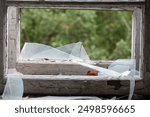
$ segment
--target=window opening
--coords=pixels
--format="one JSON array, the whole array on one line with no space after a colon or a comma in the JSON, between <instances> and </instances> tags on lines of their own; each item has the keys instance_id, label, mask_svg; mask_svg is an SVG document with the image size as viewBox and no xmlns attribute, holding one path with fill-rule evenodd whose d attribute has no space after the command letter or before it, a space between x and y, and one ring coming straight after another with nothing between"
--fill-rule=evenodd
<instances>
[{"instance_id":1,"label":"window opening","mask_svg":"<svg viewBox=\"0 0 150 117\"><path fill-rule=\"evenodd\" d=\"M47 9L22 9L21 16L21 47L23 47L24 42L35 42L53 46L54 47L58 47L67 44L71 43L82 42L91 60L113 60L127 58L131 58L131 44L132 16L132 12L128 11L110 11L88 10L69 10Z\"/></svg>"}]
</instances>

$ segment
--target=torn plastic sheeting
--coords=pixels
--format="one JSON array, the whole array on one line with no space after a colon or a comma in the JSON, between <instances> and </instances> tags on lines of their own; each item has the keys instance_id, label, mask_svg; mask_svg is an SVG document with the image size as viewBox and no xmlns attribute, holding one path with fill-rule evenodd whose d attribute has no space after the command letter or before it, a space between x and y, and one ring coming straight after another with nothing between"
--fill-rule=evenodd
<instances>
[{"instance_id":1,"label":"torn plastic sheeting","mask_svg":"<svg viewBox=\"0 0 150 117\"><path fill-rule=\"evenodd\" d=\"M130 90L128 99L131 100L134 92L135 84L135 76L138 76L139 74L139 73L136 69L136 63L135 59L129 59L131 60L127 59L125 60L117 60L111 64L108 68L109 69L113 70L122 74L123 77L123 75L130 76L131 76L130 83Z\"/></svg>"},{"instance_id":2,"label":"torn plastic sheeting","mask_svg":"<svg viewBox=\"0 0 150 117\"><path fill-rule=\"evenodd\" d=\"M135 66L136 64L135 59L128 59L124 60L118 60L112 63L108 68L108 69L103 68L95 66L85 63L81 62L77 62L77 61L75 62L83 66L96 70L100 72L100 74L104 74L109 76L112 79L118 77L116 78L120 78L124 76L130 76L131 80L130 78L130 90L128 99L131 100L134 93L135 83L135 76L139 76L139 72L136 70L135 69L136 67Z\"/></svg>"},{"instance_id":3,"label":"torn plastic sheeting","mask_svg":"<svg viewBox=\"0 0 150 117\"><path fill-rule=\"evenodd\" d=\"M38 52L40 53L33 55L30 59L32 60L37 59L41 59L44 58L42 59L46 58L54 60L73 60L74 59L79 61L83 60L79 58L66 53L57 49L53 48L51 49L49 49L45 51L41 52Z\"/></svg>"},{"instance_id":4,"label":"torn plastic sheeting","mask_svg":"<svg viewBox=\"0 0 150 117\"><path fill-rule=\"evenodd\" d=\"M22 75L16 72L16 74L8 74L7 76L7 80L4 91L2 97L2 99L7 100L21 100L23 95L24 88L23 84Z\"/></svg>"},{"instance_id":5,"label":"torn plastic sheeting","mask_svg":"<svg viewBox=\"0 0 150 117\"><path fill-rule=\"evenodd\" d=\"M70 55L73 55L68 58L72 58L72 56L75 56L82 59L83 60L90 60L88 55L87 54L87 53L84 48L82 44L82 42L78 42L76 43L68 44L64 46L58 47L57 49L67 53Z\"/></svg>"},{"instance_id":6,"label":"torn plastic sheeting","mask_svg":"<svg viewBox=\"0 0 150 117\"><path fill-rule=\"evenodd\" d=\"M19 57L19 59L30 59L30 57L38 53L46 50L51 49L51 47L46 45L35 43L28 43L26 42L23 47L21 51L21 53Z\"/></svg>"},{"instance_id":7,"label":"torn plastic sheeting","mask_svg":"<svg viewBox=\"0 0 150 117\"><path fill-rule=\"evenodd\" d=\"M134 93L135 85L135 79L133 75L130 80L130 90L128 99L131 100Z\"/></svg>"},{"instance_id":8,"label":"torn plastic sheeting","mask_svg":"<svg viewBox=\"0 0 150 117\"><path fill-rule=\"evenodd\" d=\"M120 59L118 60L117 60L108 66L108 69L121 73L125 72L126 71L136 70L135 69L135 60L133 59Z\"/></svg>"},{"instance_id":9,"label":"torn plastic sheeting","mask_svg":"<svg viewBox=\"0 0 150 117\"><path fill-rule=\"evenodd\" d=\"M81 42L79 42L77 43L67 44L67 45L56 48L54 48L50 46L45 45L36 43L25 43L25 44L22 50L20 55L20 59L28 59L32 60L36 59L40 59L44 58L58 60L78 60L80 61L85 60L89 60L89 58Z\"/></svg>"},{"instance_id":10,"label":"torn plastic sheeting","mask_svg":"<svg viewBox=\"0 0 150 117\"><path fill-rule=\"evenodd\" d=\"M108 69L115 71L119 73L121 73L122 76L134 76L135 78L139 78L139 73L136 69L135 65L136 65L135 59L121 59L117 60L108 66Z\"/></svg>"},{"instance_id":11,"label":"torn plastic sheeting","mask_svg":"<svg viewBox=\"0 0 150 117\"><path fill-rule=\"evenodd\" d=\"M26 43L21 52L21 55L19 56L24 57L25 55L25 59L29 59L32 60L45 58L50 59L59 60L57 59L64 60L71 60L75 63L92 69L98 71L102 74L109 75L111 77L118 77L122 74L116 72L112 70L104 69L106 68L99 67L82 62L81 61L89 60L89 58L81 42L76 43L68 44L67 45L56 48L49 46L51 48L47 48L49 47L42 44L30 43ZM38 48L40 49L38 53ZM26 53L27 55L24 54ZM33 48L32 46L33 44ZM40 47L41 45L42 47ZM35 46L35 50L34 48ZM29 50L30 48L30 52ZM42 49L43 48L43 51Z\"/></svg>"},{"instance_id":12,"label":"torn plastic sheeting","mask_svg":"<svg viewBox=\"0 0 150 117\"><path fill-rule=\"evenodd\" d=\"M37 59L45 58L49 59L53 59L58 60L56 59L65 60L71 60L77 64L79 64L86 67L90 68L99 72L99 74L104 75L108 75L110 78L111 79L114 77L118 77L118 78L122 76L127 75L126 72L132 70L130 69L134 69L131 60L118 60L111 64L108 69L103 68L88 64L80 61L85 60L89 60L89 58L81 42L77 42L79 43L74 43L65 45L57 48L53 48L53 47L41 44L31 43L26 43L21 52L21 56L24 57L22 56L29 57L27 58L32 60ZM38 53L38 49L39 47L39 51ZM25 54L26 52L27 56ZM33 44L33 48L32 46ZM30 48L30 52L29 50ZM123 73L124 71L125 73Z\"/></svg>"},{"instance_id":13,"label":"torn plastic sheeting","mask_svg":"<svg viewBox=\"0 0 150 117\"><path fill-rule=\"evenodd\" d=\"M63 46L56 48L50 47L52 46L47 46L42 44L30 43L25 44L26 47L24 47L21 53L22 58L24 56L27 58L31 59L35 59L39 58L39 59L43 58L52 59L69 60L71 60L77 64L82 65L82 66L90 68L99 72L100 75L106 75L110 77L110 79L115 78L119 78L119 79L124 76L129 76L131 77L130 82L130 90L129 99L131 99L134 91L135 83L135 75L138 75L138 71L135 70L135 61L134 59L124 60L118 60L112 63L107 69L100 67L99 67L85 63L82 61L81 63L81 60L89 60L89 58L81 42L77 42L79 43L74 43ZM29 48L26 48L29 46L30 48L30 52L28 53ZM38 52L38 48L40 48L39 50ZM34 49L34 47L35 47L37 48ZM39 46L43 45L42 46L42 47ZM27 55L27 56L25 55L26 53ZM32 46L33 44L33 47Z\"/></svg>"},{"instance_id":14,"label":"torn plastic sheeting","mask_svg":"<svg viewBox=\"0 0 150 117\"><path fill-rule=\"evenodd\" d=\"M80 61L73 61L76 63L85 67L86 67L90 68L99 72L99 74L107 75L114 78L117 78L121 76L121 74L112 70L107 69L100 67L88 64L89 63L78 62Z\"/></svg>"}]
</instances>

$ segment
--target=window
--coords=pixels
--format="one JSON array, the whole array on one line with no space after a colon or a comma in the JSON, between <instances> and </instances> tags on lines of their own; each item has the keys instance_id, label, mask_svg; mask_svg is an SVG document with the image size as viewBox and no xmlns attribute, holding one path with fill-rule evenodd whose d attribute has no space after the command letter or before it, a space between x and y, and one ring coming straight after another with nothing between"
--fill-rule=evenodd
<instances>
[{"instance_id":1,"label":"window","mask_svg":"<svg viewBox=\"0 0 150 117\"><path fill-rule=\"evenodd\" d=\"M76 75L72 76L68 75L42 75L41 73L37 74L33 73L35 69L41 69L40 73L44 67L43 72L48 72L44 69L51 69L53 64L49 63L32 62L18 61L18 57L20 48L20 32L20 17L20 8L49 8L54 9L52 8L63 9L81 9L85 10L89 9L96 10L128 10L133 12L132 23L132 49L131 53L133 58L137 60L138 69L142 69L142 53L143 49L142 45L143 37L143 14L144 2L130 1L129 2L125 1L122 2L118 1L111 1L103 2L105 1L98 2L94 1L88 2L85 1L81 2L68 2L70 1L63 2L43 1L39 2L29 0L31 1L8 1L7 4L9 6L8 11L8 41L6 39L6 43L8 42L8 68L5 69L9 70L11 68L15 68L19 66L23 68L22 69L30 71L30 74L26 74L23 76L25 87L25 93L40 94L63 95L119 95L123 95L128 94L129 90L129 80L113 80L113 81L106 77L102 77L100 78L97 76L92 77L80 75ZM141 81L136 81L136 92L140 92L142 90ZM62 69L67 68L65 69L70 69L68 66L70 65L72 68L72 64L57 63L54 66L61 65ZM79 69L80 66L74 65L75 69ZM109 64L108 62L106 63L100 63L103 65ZM52 70L55 71L53 66Z\"/></svg>"},{"instance_id":2,"label":"window","mask_svg":"<svg viewBox=\"0 0 150 117\"><path fill-rule=\"evenodd\" d=\"M64 44L81 41L86 49L88 54L92 60L96 59L95 63L101 62L99 60L107 59L112 60L111 58L115 59L119 59L122 53L122 57L131 58L131 27L131 23L132 11L111 11L89 10L74 10L40 9L22 9L21 16L21 27L22 29L21 34L21 38L22 38L21 42L27 41L28 42L36 42L48 44L56 47ZM25 74L40 75L44 75L48 74L55 75L60 73L68 75L86 75L89 69L82 67L78 65L79 68L75 67L68 68L67 64L62 66L58 63L57 67L54 67L54 61L53 63L46 61L50 68L42 68L40 71L37 63L35 67L32 66L34 72L27 67L22 66L22 64L18 64L17 70ZM44 64L45 61L41 61L40 60L40 65ZM130 19L130 22L126 22L127 18ZM116 44L115 40L117 40L120 45ZM123 47L119 49L120 53L119 55L118 49L119 47ZM127 52L125 53L122 52L126 49ZM100 27L104 26L105 30ZM116 33L120 33L119 37ZM105 46L109 47L107 50ZM105 19L106 20L108 21L104 23ZM27 13L31 14L27 16ZM124 16L120 15L124 13ZM114 31L111 31L113 27ZM106 19L111 18L111 20ZM119 28L122 26L124 28ZM35 62L39 63L39 61ZM26 26L25 23L23 23L26 22ZM66 28L67 25L67 30ZM94 65L94 60L93 63Z\"/></svg>"}]
</instances>

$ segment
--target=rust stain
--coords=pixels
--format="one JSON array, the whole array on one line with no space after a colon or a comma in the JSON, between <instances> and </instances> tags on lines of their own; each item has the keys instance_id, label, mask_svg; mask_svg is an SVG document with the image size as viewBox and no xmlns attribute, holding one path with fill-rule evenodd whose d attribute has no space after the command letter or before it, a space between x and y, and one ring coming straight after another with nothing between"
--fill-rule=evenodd
<instances>
[{"instance_id":1,"label":"rust stain","mask_svg":"<svg viewBox=\"0 0 150 117\"><path fill-rule=\"evenodd\" d=\"M98 72L93 70L94 71L88 71L87 74L89 76L98 76Z\"/></svg>"}]
</instances>

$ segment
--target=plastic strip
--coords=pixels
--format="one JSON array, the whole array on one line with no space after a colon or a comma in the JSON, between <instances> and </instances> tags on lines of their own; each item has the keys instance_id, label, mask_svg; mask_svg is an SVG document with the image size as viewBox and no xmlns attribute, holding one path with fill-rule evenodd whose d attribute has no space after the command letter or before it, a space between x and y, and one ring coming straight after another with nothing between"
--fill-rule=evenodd
<instances>
[{"instance_id":1,"label":"plastic strip","mask_svg":"<svg viewBox=\"0 0 150 117\"><path fill-rule=\"evenodd\" d=\"M22 59L27 59L32 60L45 58L55 60L79 60L77 61L89 60L89 58L81 42L76 43L68 44L67 45L56 48L54 48L50 46L45 45L36 43L25 43L25 44L22 50L19 58Z\"/></svg>"},{"instance_id":2,"label":"plastic strip","mask_svg":"<svg viewBox=\"0 0 150 117\"><path fill-rule=\"evenodd\" d=\"M136 64L135 59L128 59L124 60L118 60L112 63L108 68L109 69L113 70L122 74L122 76L130 76L131 77L130 82L130 88L129 95L128 99L131 100L134 93L135 83L135 76L138 76L139 74L139 72L135 70L136 66L135 67Z\"/></svg>"},{"instance_id":3,"label":"plastic strip","mask_svg":"<svg viewBox=\"0 0 150 117\"><path fill-rule=\"evenodd\" d=\"M24 89L23 84L22 75L15 70L14 71L13 69L14 73L11 73L7 75L7 80L4 91L2 97L2 99L7 100L21 100L23 95L23 91Z\"/></svg>"},{"instance_id":4,"label":"plastic strip","mask_svg":"<svg viewBox=\"0 0 150 117\"><path fill-rule=\"evenodd\" d=\"M107 75L111 77L116 78L121 76L121 74L112 70L106 69L101 67L93 66L95 65L90 65L90 64L77 61L73 61L76 63L85 67L86 67L90 68L99 72L99 74Z\"/></svg>"}]
</instances>

